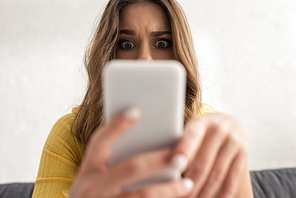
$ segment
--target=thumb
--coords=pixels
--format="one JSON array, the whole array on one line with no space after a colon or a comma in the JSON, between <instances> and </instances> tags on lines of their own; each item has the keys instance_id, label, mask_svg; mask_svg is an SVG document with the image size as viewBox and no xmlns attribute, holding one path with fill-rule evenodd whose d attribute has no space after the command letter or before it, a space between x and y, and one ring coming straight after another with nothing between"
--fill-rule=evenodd
<instances>
[{"instance_id":1,"label":"thumb","mask_svg":"<svg viewBox=\"0 0 296 198\"><path fill-rule=\"evenodd\" d=\"M108 162L113 144L117 141L120 136L134 125L139 119L141 114L139 109L135 107L132 107L125 110L114 117L104 126L95 130L88 144L89 144L86 151L85 161L91 169L100 169L108 167Z\"/></svg>"}]
</instances>

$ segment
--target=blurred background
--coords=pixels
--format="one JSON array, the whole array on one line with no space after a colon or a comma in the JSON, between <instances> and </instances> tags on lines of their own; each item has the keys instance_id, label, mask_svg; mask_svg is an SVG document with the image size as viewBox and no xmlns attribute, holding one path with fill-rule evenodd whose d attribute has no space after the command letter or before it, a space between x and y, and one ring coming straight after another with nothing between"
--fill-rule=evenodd
<instances>
[{"instance_id":1,"label":"blurred background","mask_svg":"<svg viewBox=\"0 0 296 198\"><path fill-rule=\"evenodd\" d=\"M203 102L212 106L215 110L230 114L236 117L244 124L248 131L251 139L251 146L249 158L249 166L251 170L291 167L296 167L296 11L296 0L290 0L240 0L236 1L178 0L187 15L192 31L203 84ZM83 58L85 47L91 34L95 20L102 13L107 1L102 0L0 0L0 128L0 183L35 181L37 174L42 149L48 134L55 121L65 114L71 112L72 107L79 105L85 92L86 81L87 77L83 67Z\"/></svg>"}]
</instances>

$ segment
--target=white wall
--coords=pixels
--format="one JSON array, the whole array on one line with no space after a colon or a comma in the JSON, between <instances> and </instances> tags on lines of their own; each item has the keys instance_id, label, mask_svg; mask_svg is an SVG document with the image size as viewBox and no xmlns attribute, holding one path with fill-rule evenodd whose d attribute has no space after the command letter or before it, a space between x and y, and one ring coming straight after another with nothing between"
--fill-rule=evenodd
<instances>
[{"instance_id":1,"label":"white wall","mask_svg":"<svg viewBox=\"0 0 296 198\"><path fill-rule=\"evenodd\" d=\"M234 115L245 125L249 132L252 142L249 165L251 169L275 168L296 166L296 110L296 39L296 2L291 0L272 0L228 1L184 0L179 2L184 8L192 28L201 71L204 84L204 102L211 105L217 110ZM84 48L87 43L95 17L102 11L106 1L98 0L83 0L78 1L62 0L0 0L0 127L0 183L20 181L34 181L37 173L42 147L52 126L57 119L70 111L72 107L79 104L83 96L86 76L84 72L82 60Z\"/></svg>"}]
</instances>

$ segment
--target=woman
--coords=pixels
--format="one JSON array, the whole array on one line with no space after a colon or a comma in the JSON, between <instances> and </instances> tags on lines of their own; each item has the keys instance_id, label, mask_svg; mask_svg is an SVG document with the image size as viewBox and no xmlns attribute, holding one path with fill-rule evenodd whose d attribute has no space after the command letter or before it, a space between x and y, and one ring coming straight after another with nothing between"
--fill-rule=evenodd
<instances>
[{"instance_id":1,"label":"woman","mask_svg":"<svg viewBox=\"0 0 296 198\"><path fill-rule=\"evenodd\" d=\"M106 7L85 58L85 65L88 72L89 80L87 92L81 106L73 109L72 113L61 118L54 126L44 146L34 192L33 197L160 197L253 197L247 163L248 143L247 133L242 125L233 117L219 113L210 113L210 109L201 103L201 94L197 64L190 32L185 15L176 0L110 0ZM108 123L104 123L102 108L102 98L101 75L103 67L111 59L141 59L145 60L166 59L175 59L182 62L187 72L187 84L184 134L174 149L164 149L142 154L126 161L114 167L110 168L107 163L112 145L121 135L140 119L140 111L136 108L130 108L116 116ZM122 188L171 166L177 167L185 171L184 178L180 180L154 185L130 192L121 192Z\"/></svg>"}]
</instances>

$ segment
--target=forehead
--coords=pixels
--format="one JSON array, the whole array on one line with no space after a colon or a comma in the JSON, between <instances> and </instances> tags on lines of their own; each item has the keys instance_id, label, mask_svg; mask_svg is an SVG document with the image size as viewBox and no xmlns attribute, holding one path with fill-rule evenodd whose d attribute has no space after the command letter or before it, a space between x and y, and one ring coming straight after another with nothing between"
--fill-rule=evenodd
<instances>
[{"instance_id":1,"label":"forehead","mask_svg":"<svg viewBox=\"0 0 296 198\"><path fill-rule=\"evenodd\" d=\"M149 26L149 28L160 30L170 30L170 23L168 18L164 10L160 5L154 3L148 2L150 3L136 3L125 6L120 14L120 29L130 28L128 29L140 28L144 26Z\"/></svg>"}]
</instances>

